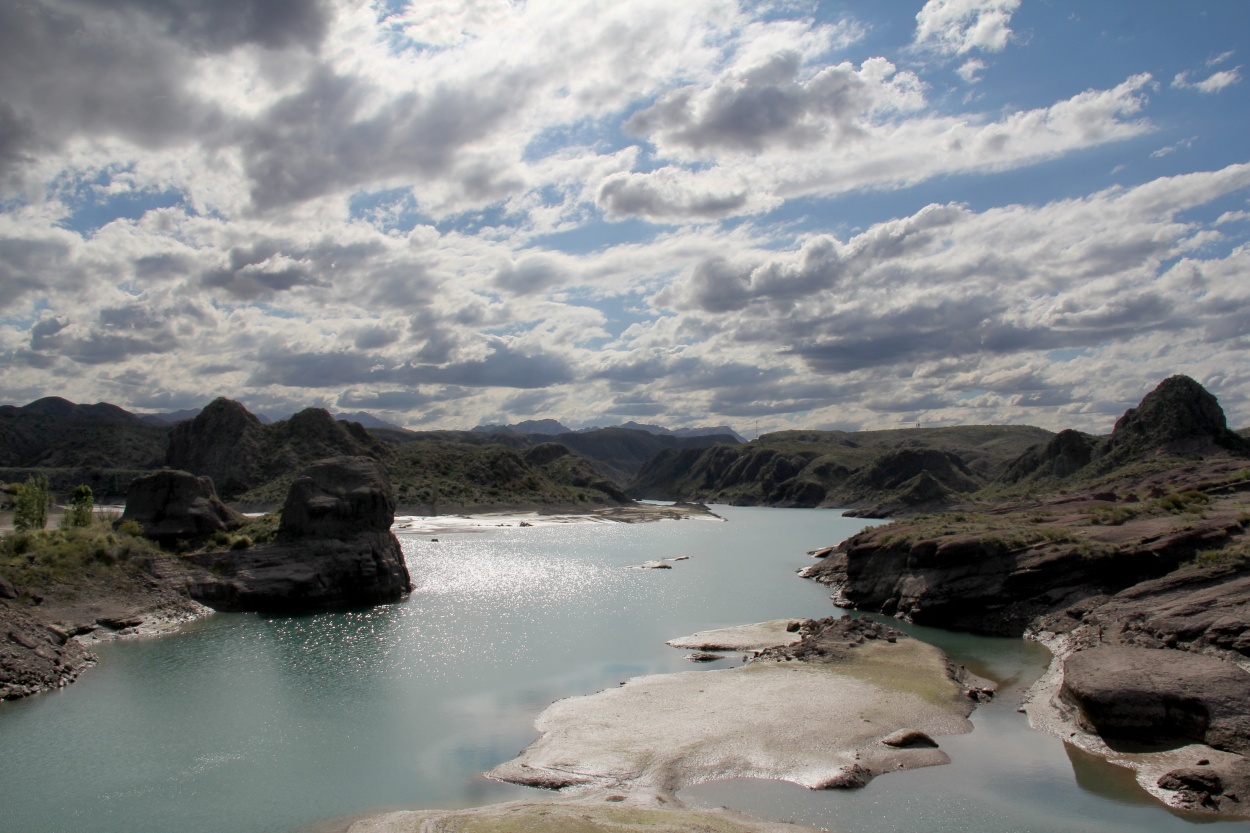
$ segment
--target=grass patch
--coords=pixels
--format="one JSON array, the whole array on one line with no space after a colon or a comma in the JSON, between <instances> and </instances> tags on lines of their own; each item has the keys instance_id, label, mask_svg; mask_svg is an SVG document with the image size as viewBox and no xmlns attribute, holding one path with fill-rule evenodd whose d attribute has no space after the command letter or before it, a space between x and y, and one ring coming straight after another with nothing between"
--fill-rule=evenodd
<instances>
[{"instance_id":1,"label":"grass patch","mask_svg":"<svg viewBox=\"0 0 1250 833\"><path fill-rule=\"evenodd\" d=\"M1250 543L1240 541L1225 547L1204 550L1197 552L1192 562L1199 567L1211 567L1220 566L1239 567L1250 560Z\"/></svg>"},{"instance_id":2,"label":"grass patch","mask_svg":"<svg viewBox=\"0 0 1250 833\"><path fill-rule=\"evenodd\" d=\"M75 586L87 578L120 580L140 570L147 557L159 552L156 544L140 536L113 529L105 522L97 519L89 526L9 533L0 538L0 574L17 586L25 590Z\"/></svg>"}]
</instances>

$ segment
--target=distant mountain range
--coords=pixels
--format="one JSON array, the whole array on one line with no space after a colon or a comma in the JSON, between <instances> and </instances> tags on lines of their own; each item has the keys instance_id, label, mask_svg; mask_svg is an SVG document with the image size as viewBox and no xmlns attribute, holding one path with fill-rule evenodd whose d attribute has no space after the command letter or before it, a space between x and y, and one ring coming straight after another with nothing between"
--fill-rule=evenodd
<instances>
[{"instance_id":1,"label":"distant mountain range","mask_svg":"<svg viewBox=\"0 0 1250 833\"><path fill-rule=\"evenodd\" d=\"M48 475L58 491L84 482L108 495L124 495L128 483L141 472L166 466L212 476L223 498L254 506L279 504L296 472L314 460L337 455L367 455L384 462L402 505L457 512L472 508L612 505L629 497L744 505L850 507L870 517L897 517L1030 490L1042 492L1158 464L1159 459L1224 455L1250 459L1250 440L1229 429L1216 398L1188 377L1172 377L1125 414L1108 438L1008 424L866 431L782 431L745 443L728 429L685 429L679 432L638 423L573 432L554 419L458 431L412 431L391 426L364 413L333 415L314 407L268 425L232 400L217 399L193 418L159 425L108 403L80 405L52 396L21 407L0 406L0 481L19 482L37 470Z\"/></svg>"},{"instance_id":2,"label":"distant mountain range","mask_svg":"<svg viewBox=\"0 0 1250 833\"><path fill-rule=\"evenodd\" d=\"M197 408L169 412L137 414L145 423L156 425L170 425L187 420L193 419L201 413L202 409ZM330 412L331 416L340 421L357 422L367 428L382 428L402 430L402 427L380 419L364 411L348 413L340 413ZM291 415L284 415L275 419L263 413L254 413L262 424L272 424L277 421L288 419Z\"/></svg>"},{"instance_id":3,"label":"distant mountain range","mask_svg":"<svg viewBox=\"0 0 1250 833\"><path fill-rule=\"evenodd\" d=\"M540 420L528 420L513 424L495 424L479 425L470 430L477 433L526 435L533 434L556 436L572 433L585 433L614 428L642 431L659 436L692 437L728 437L739 443L745 443L745 439L729 426L702 427L686 427L671 429L656 424L642 424L634 421L608 426L596 426L580 429L571 429L556 419L542 419Z\"/></svg>"}]
</instances>

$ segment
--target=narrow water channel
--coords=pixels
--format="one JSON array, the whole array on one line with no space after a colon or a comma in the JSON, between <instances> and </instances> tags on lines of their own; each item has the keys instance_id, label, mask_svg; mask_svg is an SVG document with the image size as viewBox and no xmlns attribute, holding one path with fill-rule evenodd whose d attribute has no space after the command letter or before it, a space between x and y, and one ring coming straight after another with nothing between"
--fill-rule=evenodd
<instances>
[{"instance_id":1,"label":"narrow water channel","mask_svg":"<svg viewBox=\"0 0 1250 833\"><path fill-rule=\"evenodd\" d=\"M438 534L400 534L417 588L402 604L298 617L219 613L165 638L101 646L100 664L63 691L0 705L0 828L25 833L217 833L286 833L324 820L396 807L473 805L533 795L531 790L487 781L479 773L511 757L535 738L533 718L554 700L614 686L630 676L695 669L663 641L696 631L776 618L835 614L824 587L795 577L809 550L835 542L865 525L831 511L719 508L728 521L507 527ZM1104 763L1069 759L1062 742L1030 731L1007 693L975 715L976 732L943 741L955 764L883 777L855 793L814 793L784 784L701 785L688 791L691 799L846 831L1181 830L1193 822L1170 814ZM1024 684L1044 666L1046 652L1022 642L917 631L983 674ZM670 570L627 570L645 560L682 557Z\"/></svg>"}]
</instances>

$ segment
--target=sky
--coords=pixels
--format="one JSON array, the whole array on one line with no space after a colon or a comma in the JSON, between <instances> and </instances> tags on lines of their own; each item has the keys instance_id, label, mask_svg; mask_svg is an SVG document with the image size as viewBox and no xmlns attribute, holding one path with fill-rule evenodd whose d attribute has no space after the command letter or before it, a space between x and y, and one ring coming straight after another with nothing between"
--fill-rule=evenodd
<instances>
[{"instance_id":1,"label":"sky","mask_svg":"<svg viewBox=\"0 0 1250 833\"><path fill-rule=\"evenodd\" d=\"M1143 3L1138 0L950 0L811 2L804 0L22 0L0 3L0 401L19 405L49 394L152 413L202 406L220 394L272 415L317 405L427 430L553 417L574 428L633 420L675 426L729 425L741 432L1011 423L1102 432L1167 375L1189 374L1218 396L1234 428L1250 424L1250 4L1240 0Z\"/></svg>"}]
</instances>

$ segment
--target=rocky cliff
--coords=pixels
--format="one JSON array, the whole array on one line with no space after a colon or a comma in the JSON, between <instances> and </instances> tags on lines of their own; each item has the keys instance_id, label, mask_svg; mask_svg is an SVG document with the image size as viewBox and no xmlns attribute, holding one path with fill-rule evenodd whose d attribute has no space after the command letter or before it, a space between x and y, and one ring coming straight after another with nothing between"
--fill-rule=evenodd
<instances>
[{"instance_id":1,"label":"rocky cliff","mask_svg":"<svg viewBox=\"0 0 1250 833\"><path fill-rule=\"evenodd\" d=\"M889 614L925 624L1003 635L1035 634L1057 653L1053 696L1036 695L1029 712L1059 715L1053 728L1068 741L1113 757L1126 741L1164 751L1154 758L1144 749L1120 761L1137 769L1141 783L1176 806L1241 815L1250 789L1250 684L1243 668L1250 660L1250 454L1243 438L1228 431L1218 401L1190 379L1173 376L1122 417L1106 441L1067 431L1025 453L1006 469L1004 479L1050 488L1047 494L967 512L904 520L861 532L825 552L803 575L831 584L839 605Z\"/></svg>"},{"instance_id":2,"label":"rocky cliff","mask_svg":"<svg viewBox=\"0 0 1250 833\"><path fill-rule=\"evenodd\" d=\"M394 519L395 499L385 471L377 461L363 457L337 457L317 462L306 468L293 483L282 509L277 541L248 549L198 553L188 558L206 570L189 583L192 598L218 610L308 611L330 607L369 605L397 600L412 588L401 546L389 529Z\"/></svg>"},{"instance_id":3,"label":"rocky cliff","mask_svg":"<svg viewBox=\"0 0 1250 833\"><path fill-rule=\"evenodd\" d=\"M217 398L192 420L179 423L171 430L165 461L167 466L211 477L225 499L232 500L275 481L273 488L284 493L295 473L313 461L337 455L381 457L384 448L358 424L338 421L323 409L306 409L281 422L265 425L239 403L225 398Z\"/></svg>"}]
</instances>

